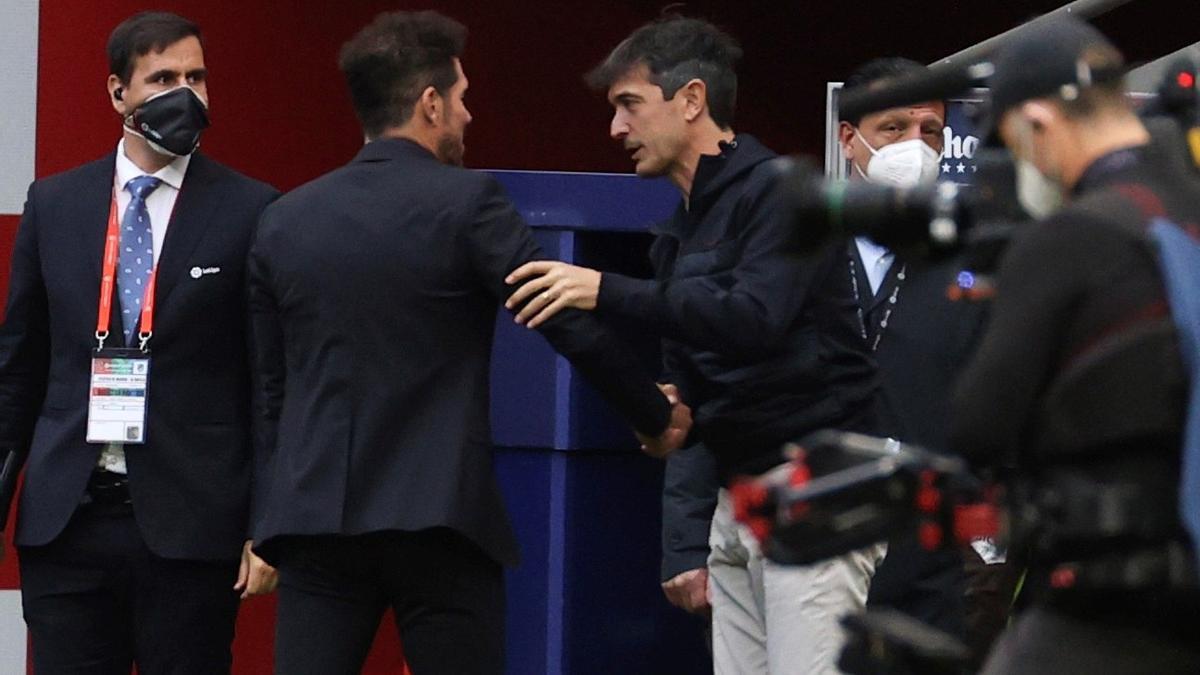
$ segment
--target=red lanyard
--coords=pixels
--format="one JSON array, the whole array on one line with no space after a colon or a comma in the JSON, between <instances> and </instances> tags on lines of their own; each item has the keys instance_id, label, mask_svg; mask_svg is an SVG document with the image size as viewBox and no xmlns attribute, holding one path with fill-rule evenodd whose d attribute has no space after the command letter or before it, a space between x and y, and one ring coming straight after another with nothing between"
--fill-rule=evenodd
<instances>
[{"instance_id":1,"label":"red lanyard","mask_svg":"<svg viewBox=\"0 0 1200 675\"><path fill-rule=\"evenodd\" d=\"M120 242L120 225L117 218L117 201L115 195L111 203L105 242L96 334L99 349L103 349L104 343L109 335L109 330L116 271L119 256ZM155 293L156 265L153 268L146 286L141 310L139 330L139 348L144 351L148 342L152 335Z\"/></svg>"}]
</instances>

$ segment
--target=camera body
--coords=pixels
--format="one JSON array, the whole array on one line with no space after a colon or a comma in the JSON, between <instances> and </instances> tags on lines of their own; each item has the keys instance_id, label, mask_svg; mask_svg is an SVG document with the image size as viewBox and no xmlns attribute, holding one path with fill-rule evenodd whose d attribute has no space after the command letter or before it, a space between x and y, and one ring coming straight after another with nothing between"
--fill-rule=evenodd
<instances>
[{"instance_id":1,"label":"camera body","mask_svg":"<svg viewBox=\"0 0 1200 675\"><path fill-rule=\"evenodd\" d=\"M881 542L900 531L915 530L922 546L930 550L965 546L973 539L996 536L1000 528L999 491L976 478L962 459L938 454L914 445L848 432L820 431L784 449L790 461L760 477L738 479L731 488L736 518L747 525L763 546L764 555L782 564L809 564Z\"/></svg>"}]
</instances>

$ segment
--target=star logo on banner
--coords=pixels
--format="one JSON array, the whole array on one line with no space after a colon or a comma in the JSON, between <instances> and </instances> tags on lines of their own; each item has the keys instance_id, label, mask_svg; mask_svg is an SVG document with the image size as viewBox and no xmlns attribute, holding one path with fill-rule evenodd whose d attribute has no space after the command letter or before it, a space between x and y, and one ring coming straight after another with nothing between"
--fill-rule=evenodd
<instances>
[{"instance_id":1,"label":"star logo on banner","mask_svg":"<svg viewBox=\"0 0 1200 675\"><path fill-rule=\"evenodd\" d=\"M961 162L959 162L956 167L957 171L957 173L961 174L965 173L966 166Z\"/></svg>"},{"instance_id":2,"label":"star logo on banner","mask_svg":"<svg viewBox=\"0 0 1200 675\"><path fill-rule=\"evenodd\" d=\"M948 163L944 163L941 165L941 169L942 173L950 173L951 168L949 164Z\"/></svg>"}]
</instances>

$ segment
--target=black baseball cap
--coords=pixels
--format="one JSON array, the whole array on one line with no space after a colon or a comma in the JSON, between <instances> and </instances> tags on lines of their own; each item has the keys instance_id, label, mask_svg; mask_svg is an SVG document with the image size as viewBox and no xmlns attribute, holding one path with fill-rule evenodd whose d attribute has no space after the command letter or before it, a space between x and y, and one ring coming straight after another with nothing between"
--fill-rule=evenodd
<instances>
[{"instance_id":1,"label":"black baseball cap","mask_svg":"<svg viewBox=\"0 0 1200 675\"><path fill-rule=\"evenodd\" d=\"M1113 44L1098 30L1083 20L1070 16L1055 16L1035 23L1019 31L999 47L992 61L994 71L988 81L991 96L988 111L983 124L984 135L994 141L1000 119L1010 108L1030 99L1054 96L1064 100L1073 100L1083 88L1119 80L1125 74L1125 62Z\"/></svg>"}]
</instances>

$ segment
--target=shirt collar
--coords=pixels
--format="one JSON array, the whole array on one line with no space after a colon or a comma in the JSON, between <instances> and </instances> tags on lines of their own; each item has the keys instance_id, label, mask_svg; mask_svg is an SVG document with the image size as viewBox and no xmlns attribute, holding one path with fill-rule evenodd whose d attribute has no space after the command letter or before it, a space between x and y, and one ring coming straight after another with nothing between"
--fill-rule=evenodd
<instances>
[{"instance_id":1,"label":"shirt collar","mask_svg":"<svg viewBox=\"0 0 1200 675\"><path fill-rule=\"evenodd\" d=\"M116 155L116 181L118 189L123 189L128 182L134 178L145 175L152 175L173 188L177 191L181 189L183 180L190 162L191 155L176 158L160 170L152 174L147 174L129 159L125 152L125 140L123 137L118 144Z\"/></svg>"},{"instance_id":2,"label":"shirt collar","mask_svg":"<svg viewBox=\"0 0 1200 675\"><path fill-rule=\"evenodd\" d=\"M864 263L869 265L880 259L892 254L892 252L887 248L879 245L867 237L856 237L855 241Z\"/></svg>"}]
</instances>

